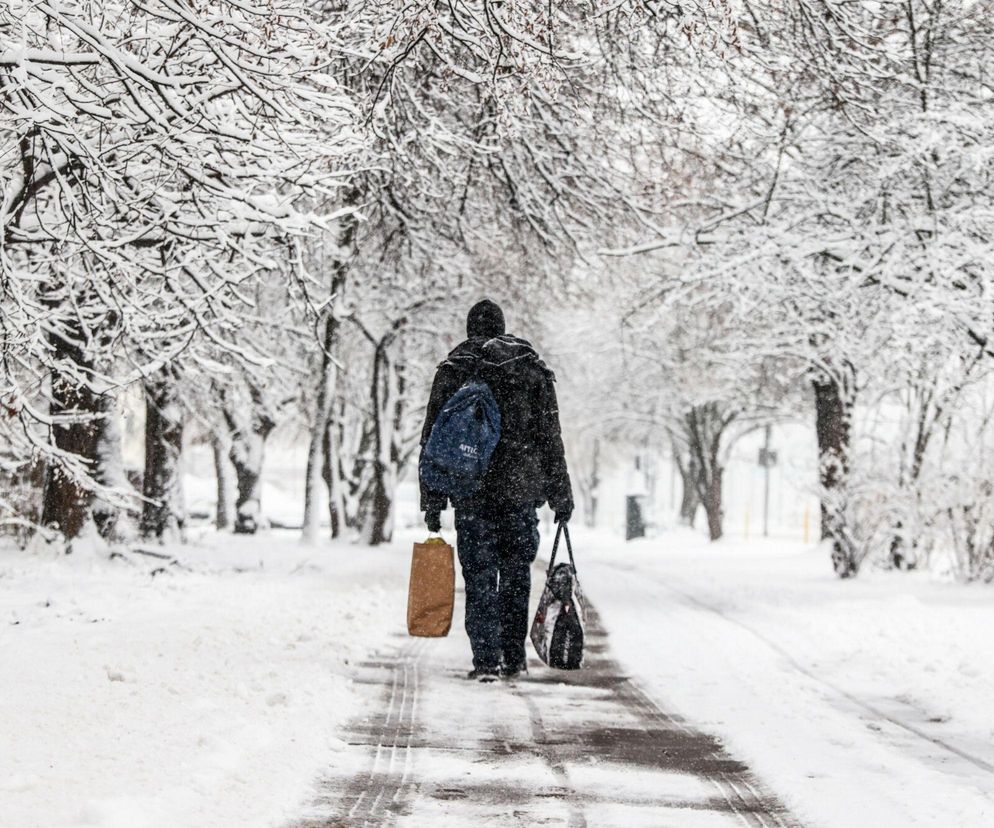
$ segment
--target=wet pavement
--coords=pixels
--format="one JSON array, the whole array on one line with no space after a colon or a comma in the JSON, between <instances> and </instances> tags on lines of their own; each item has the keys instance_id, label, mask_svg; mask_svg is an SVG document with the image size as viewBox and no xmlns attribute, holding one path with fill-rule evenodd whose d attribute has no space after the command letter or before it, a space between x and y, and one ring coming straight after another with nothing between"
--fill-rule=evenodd
<instances>
[{"instance_id":1,"label":"wet pavement","mask_svg":"<svg viewBox=\"0 0 994 828\"><path fill-rule=\"evenodd\" d=\"M349 745L316 784L316 796L291 828L331 828L339 826L526 826L539 825L600 828L801 825L740 761L729 755L717 740L661 707L624 674L608 653L607 638L593 611L587 629L586 667L573 673L548 670L533 658L529 675L516 681L482 685L465 679L469 646L457 621L447 640L420 640L397 637L394 645L362 665L359 681L368 689L368 708L340 735Z\"/></svg>"}]
</instances>

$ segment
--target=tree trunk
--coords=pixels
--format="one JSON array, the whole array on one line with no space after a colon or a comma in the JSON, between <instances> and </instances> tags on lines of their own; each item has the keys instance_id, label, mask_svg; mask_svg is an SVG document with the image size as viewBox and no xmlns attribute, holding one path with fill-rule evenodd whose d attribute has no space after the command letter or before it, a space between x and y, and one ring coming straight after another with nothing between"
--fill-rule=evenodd
<instances>
[{"instance_id":1,"label":"tree trunk","mask_svg":"<svg viewBox=\"0 0 994 828\"><path fill-rule=\"evenodd\" d=\"M50 415L63 421L52 427L55 446L59 451L74 455L92 473L97 462L101 428L102 403L92 388L93 363L85 357L83 347L53 332L49 337L54 359L66 370L52 369ZM46 469L43 498L42 525L56 527L67 541L77 537L89 518L93 492L58 463L49 463ZM83 332L77 332L81 341Z\"/></svg>"},{"instance_id":2,"label":"tree trunk","mask_svg":"<svg viewBox=\"0 0 994 828\"><path fill-rule=\"evenodd\" d=\"M691 462L682 478L682 494L679 514L681 522L692 528L695 524L700 500L697 490L697 478L699 473L695 463Z\"/></svg>"},{"instance_id":3,"label":"tree trunk","mask_svg":"<svg viewBox=\"0 0 994 828\"><path fill-rule=\"evenodd\" d=\"M685 418L685 423L691 459L698 465L695 480L698 497L706 512L710 540L719 540L723 534L723 513L722 494L723 468L720 461L721 440L725 430L735 418L735 413L726 413L718 403L706 403L692 408Z\"/></svg>"},{"instance_id":4,"label":"tree trunk","mask_svg":"<svg viewBox=\"0 0 994 828\"><path fill-rule=\"evenodd\" d=\"M238 494L236 499L234 533L239 534L253 534L258 530L261 520L261 477L265 443L277 423L264 408L261 392L253 386L250 390L252 399L251 411L248 422L240 425L232 412L226 409L225 413L231 432L230 458L235 468Z\"/></svg>"},{"instance_id":5,"label":"tree trunk","mask_svg":"<svg viewBox=\"0 0 994 828\"><path fill-rule=\"evenodd\" d=\"M710 540L715 541L721 538L723 534L722 478L723 474L723 468L716 464L705 486L705 493L702 500L707 519Z\"/></svg>"},{"instance_id":6,"label":"tree trunk","mask_svg":"<svg viewBox=\"0 0 994 828\"><path fill-rule=\"evenodd\" d=\"M692 452L684 459L681 455L675 441L672 450L675 463L681 479L682 492L679 510L679 518L681 523L693 528L700 503L700 497L698 493L698 479L700 475L700 466Z\"/></svg>"},{"instance_id":7,"label":"tree trunk","mask_svg":"<svg viewBox=\"0 0 994 828\"><path fill-rule=\"evenodd\" d=\"M15 461L6 470L2 466L3 459L13 460L12 456L0 452L0 519L7 514L13 519L0 528L3 534L12 536L19 548L24 549L41 524L42 498L44 492L46 464L41 459L27 459L22 462Z\"/></svg>"},{"instance_id":8,"label":"tree trunk","mask_svg":"<svg viewBox=\"0 0 994 828\"><path fill-rule=\"evenodd\" d=\"M215 520L215 525L218 530L226 530L232 527L234 521L235 505L233 471L229 457L230 449L230 441L216 432L212 438L212 448L215 468L217 497Z\"/></svg>"},{"instance_id":9,"label":"tree trunk","mask_svg":"<svg viewBox=\"0 0 994 828\"><path fill-rule=\"evenodd\" d=\"M932 392L926 392L918 402L915 437L911 457L910 468L906 479L903 471L904 463L902 455L902 469L898 484L900 489L911 488L918 500L921 496L920 479L924 466L926 453L935 427L943 413L942 403L936 403L932 414L933 396ZM895 533L890 546L889 553L890 563L894 568L907 571L915 569L918 564L918 535L912 532L910 538L905 536L905 527L902 521L898 520L895 526ZM902 445L902 453L907 449Z\"/></svg>"},{"instance_id":10,"label":"tree trunk","mask_svg":"<svg viewBox=\"0 0 994 828\"><path fill-rule=\"evenodd\" d=\"M322 475L328 490L329 496L328 501L330 536L334 539L340 537L344 522L344 503L341 496L342 482L339 464L339 453L337 449L337 423L331 420L325 432L323 443L323 452Z\"/></svg>"},{"instance_id":11,"label":"tree trunk","mask_svg":"<svg viewBox=\"0 0 994 828\"><path fill-rule=\"evenodd\" d=\"M136 531L132 511L134 504L124 500L134 494L134 490L125 473L119 411L116 398L108 392L99 399L103 415L97 437L95 479L99 484L114 490L117 494L113 496L97 496L92 503L93 518L100 535L106 539L121 542L133 537Z\"/></svg>"},{"instance_id":12,"label":"tree trunk","mask_svg":"<svg viewBox=\"0 0 994 828\"><path fill-rule=\"evenodd\" d=\"M337 367L333 356L336 346L340 321L336 319L333 307L327 310L322 343L321 372L313 422L310 435L305 483L305 496L303 526L303 541L311 543L316 542L319 522L318 509L320 481L326 466L325 454L329 451L328 437L331 410L333 406L337 382ZM326 477L329 495L331 501L330 477Z\"/></svg>"},{"instance_id":13,"label":"tree trunk","mask_svg":"<svg viewBox=\"0 0 994 828\"><path fill-rule=\"evenodd\" d=\"M382 341L375 347L373 374L371 385L371 407L373 414L373 459L368 500L367 520L364 533L366 542L373 546L389 541L391 536L390 523L392 500L392 489L387 480L391 470L391 440L387 433L390 426L390 404L392 396L391 367L387 358L385 345Z\"/></svg>"},{"instance_id":14,"label":"tree trunk","mask_svg":"<svg viewBox=\"0 0 994 828\"><path fill-rule=\"evenodd\" d=\"M389 542L392 536L391 526L392 498L386 483L386 470L381 468L381 464L377 463L374 472L372 489L370 494L368 534L366 539L370 546L375 546L385 542Z\"/></svg>"},{"instance_id":15,"label":"tree trunk","mask_svg":"<svg viewBox=\"0 0 994 828\"><path fill-rule=\"evenodd\" d=\"M325 314L322 342L321 369L310 436L305 484L303 535L304 542L314 542L317 537L319 518L318 500L321 480L325 466L324 454L335 447L327 443L331 412L335 399L338 367L335 358L341 323L336 313L347 283L349 257L353 248L358 222L356 215L352 214L342 218L337 240L337 256L333 262L328 305ZM362 191L354 186L346 194L344 201L346 208L357 205ZM329 488L330 510L335 511L331 493ZM338 536L333 526L333 536Z\"/></svg>"},{"instance_id":16,"label":"tree trunk","mask_svg":"<svg viewBox=\"0 0 994 828\"><path fill-rule=\"evenodd\" d=\"M167 368L144 382L146 420L145 425L145 461L143 483L144 502L141 520L141 532L144 537L160 540L179 538L184 522L179 462L182 453L183 419L176 376Z\"/></svg>"},{"instance_id":17,"label":"tree trunk","mask_svg":"<svg viewBox=\"0 0 994 828\"><path fill-rule=\"evenodd\" d=\"M342 411L342 427L339 431L340 445L344 445L349 436L354 444L346 454L353 458L351 474L347 475L343 465L339 463L339 468L342 474L342 485L339 494L343 507L343 519L346 527L361 531L366 524L366 515L368 511L369 478L371 465L370 457L373 450L374 436L368 417L356 424L351 435L346 435L345 424L346 412Z\"/></svg>"},{"instance_id":18,"label":"tree trunk","mask_svg":"<svg viewBox=\"0 0 994 828\"><path fill-rule=\"evenodd\" d=\"M840 578L852 577L857 573L859 562L847 522L847 489L850 458L851 420L853 401L850 389L842 387L836 377L824 375L813 380L821 489L821 538L831 541L833 568Z\"/></svg>"},{"instance_id":19,"label":"tree trunk","mask_svg":"<svg viewBox=\"0 0 994 828\"><path fill-rule=\"evenodd\" d=\"M600 484L600 441L596 438L592 441L589 474L585 480L581 479L580 490L584 503L584 524L590 528L596 528L598 504L598 492Z\"/></svg>"}]
</instances>

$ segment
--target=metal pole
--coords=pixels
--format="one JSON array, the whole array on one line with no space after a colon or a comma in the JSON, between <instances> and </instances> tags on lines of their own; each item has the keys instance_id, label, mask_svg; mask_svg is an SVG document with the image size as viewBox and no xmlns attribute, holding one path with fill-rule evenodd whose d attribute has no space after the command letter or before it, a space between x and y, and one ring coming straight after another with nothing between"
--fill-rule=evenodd
<instances>
[{"instance_id":1,"label":"metal pole","mask_svg":"<svg viewBox=\"0 0 994 828\"><path fill-rule=\"evenodd\" d=\"M770 461L771 439L771 424L765 425L765 441L764 452L765 456L764 469L764 495L763 518L763 536L768 537L769 500L770 496Z\"/></svg>"}]
</instances>

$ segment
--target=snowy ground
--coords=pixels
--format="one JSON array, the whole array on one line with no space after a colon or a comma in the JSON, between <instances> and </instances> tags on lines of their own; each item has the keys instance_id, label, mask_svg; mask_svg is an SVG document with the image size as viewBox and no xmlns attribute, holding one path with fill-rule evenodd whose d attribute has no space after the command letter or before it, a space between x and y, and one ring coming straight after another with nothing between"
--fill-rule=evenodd
<instances>
[{"instance_id":1,"label":"snowy ground","mask_svg":"<svg viewBox=\"0 0 994 828\"><path fill-rule=\"evenodd\" d=\"M807 824L825 826L994 826L994 590L935 583L909 575L866 572L850 583L833 578L824 552L792 542L722 543L714 547L691 533L673 533L625 546L602 536L580 545L587 589L601 610L616 656L652 693L723 739Z\"/></svg>"},{"instance_id":2,"label":"snowy ground","mask_svg":"<svg viewBox=\"0 0 994 828\"><path fill-rule=\"evenodd\" d=\"M367 682L370 660L402 648L409 544L408 534L390 548L372 550L347 544L302 548L293 533L273 533L246 540L208 535L178 553L190 568L149 576L155 559L135 565L80 555L60 560L3 549L0 561L0 823L14 827L196 828L288 825L306 817L330 772L349 775L354 724L383 701ZM994 819L994 591L869 571L850 584L834 580L824 553L789 542L722 543L714 548L691 533L671 533L631 544L597 533L576 539L581 578L608 632L607 651L659 709L681 715L688 725L719 738L805 825L845 828L856 826L990 826ZM470 739L473 686L457 684L469 656L458 622L449 640L423 644L423 655L443 684L424 684L419 733L451 733L451 721ZM476 785L501 784L527 767L558 767L528 742L528 705L519 691L496 687L487 711L503 711L520 752L473 765ZM585 760L546 785L607 786L636 802L681 795L678 773L661 778L633 766L607 785L601 769ZM554 796L524 804L521 814L544 814L551 824L579 824ZM459 814L456 797L412 805L411 818ZM559 692L535 669L547 711ZM604 828L605 802L586 817L591 828ZM459 789L441 778L456 766L432 764L436 784ZM687 801L701 794L688 778ZM569 721L557 725L568 743Z\"/></svg>"},{"instance_id":3,"label":"snowy ground","mask_svg":"<svg viewBox=\"0 0 994 828\"><path fill-rule=\"evenodd\" d=\"M340 746L335 728L348 717L355 699L351 667L404 618L396 596L405 588L407 560L394 549L372 550L345 545L307 550L291 534L241 538L206 536L204 544L175 550L193 571L171 571L150 577L158 561L141 559L136 566L77 555L57 560L1 550L0 569L0 824L11 828L83 826L114 828L192 828L276 825L295 813L317 771Z\"/></svg>"}]
</instances>

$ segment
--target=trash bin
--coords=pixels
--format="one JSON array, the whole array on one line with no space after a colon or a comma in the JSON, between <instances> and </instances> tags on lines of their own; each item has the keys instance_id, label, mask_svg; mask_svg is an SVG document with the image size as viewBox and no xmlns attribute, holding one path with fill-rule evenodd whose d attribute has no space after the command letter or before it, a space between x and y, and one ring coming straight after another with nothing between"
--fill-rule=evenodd
<instances>
[{"instance_id":1,"label":"trash bin","mask_svg":"<svg viewBox=\"0 0 994 828\"><path fill-rule=\"evenodd\" d=\"M643 495L630 495L626 497L626 540L644 537L646 533L646 527L643 510L643 502L645 498Z\"/></svg>"}]
</instances>

